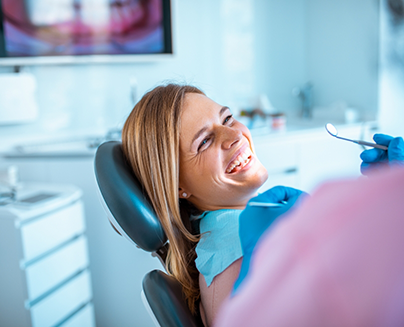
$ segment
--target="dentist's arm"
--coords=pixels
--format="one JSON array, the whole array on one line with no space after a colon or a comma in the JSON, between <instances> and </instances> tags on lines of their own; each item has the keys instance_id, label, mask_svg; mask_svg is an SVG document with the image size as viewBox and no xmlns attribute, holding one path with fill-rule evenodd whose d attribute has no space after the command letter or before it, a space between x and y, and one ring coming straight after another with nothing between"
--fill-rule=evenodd
<instances>
[{"instance_id":1,"label":"dentist's arm","mask_svg":"<svg viewBox=\"0 0 404 327\"><path fill-rule=\"evenodd\" d=\"M261 203L278 203L287 202L278 207L269 207L256 205L252 206L248 204L241 214L239 224L239 234L243 253L243 257L240 274L234 286L233 295L235 294L238 288L246 277L248 273L250 261L255 247L260 238L264 233L276 220L296 206L299 200L305 193L299 190L293 188L281 186L276 186L252 199L248 202Z\"/></svg>"},{"instance_id":2,"label":"dentist's arm","mask_svg":"<svg viewBox=\"0 0 404 327\"><path fill-rule=\"evenodd\" d=\"M376 168L382 167L388 164L392 166L397 165L404 166L404 142L402 137L397 137L395 138L391 136L383 134L375 134L373 138L377 144L384 145L388 147L387 151L375 148L363 151L360 155L360 157L363 161L361 165L361 170L362 174L367 175L371 171Z\"/></svg>"}]
</instances>

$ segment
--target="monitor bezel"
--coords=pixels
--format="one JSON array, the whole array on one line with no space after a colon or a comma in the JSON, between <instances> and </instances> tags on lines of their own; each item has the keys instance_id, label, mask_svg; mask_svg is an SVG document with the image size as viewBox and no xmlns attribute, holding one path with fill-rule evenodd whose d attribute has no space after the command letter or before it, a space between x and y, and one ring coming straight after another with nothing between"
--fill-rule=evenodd
<instances>
[{"instance_id":1,"label":"monitor bezel","mask_svg":"<svg viewBox=\"0 0 404 327\"><path fill-rule=\"evenodd\" d=\"M95 64L118 63L136 63L160 61L168 60L174 57L173 44L172 9L172 0L162 0L163 8L164 43L164 52L159 53L125 54L105 54L83 55L71 55L49 56L38 56L14 57L0 56L0 66L14 66L37 65L58 65L81 64ZM1 7L2 0L0 0L0 51L4 52L5 46L3 16L2 5Z\"/></svg>"}]
</instances>

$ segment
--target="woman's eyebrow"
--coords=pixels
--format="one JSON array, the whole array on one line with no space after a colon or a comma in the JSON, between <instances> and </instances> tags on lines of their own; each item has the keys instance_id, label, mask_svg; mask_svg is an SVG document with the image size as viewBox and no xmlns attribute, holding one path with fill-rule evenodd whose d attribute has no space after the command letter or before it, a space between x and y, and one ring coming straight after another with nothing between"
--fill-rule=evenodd
<instances>
[{"instance_id":1,"label":"woman's eyebrow","mask_svg":"<svg viewBox=\"0 0 404 327\"><path fill-rule=\"evenodd\" d=\"M225 106L223 106L220 111L219 114L220 117L226 110L230 110L229 107Z\"/></svg>"},{"instance_id":2,"label":"woman's eyebrow","mask_svg":"<svg viewBox=\"0 0 404 327\"><path fill-rule=\"evenodd\" d=\"M204 127L195 134L192 140L191 145L202 135L200 134L202 134L209 128L206 126Z\"/></svg>"},{"instance_id":3,"label":"woman's eyebrow","mask_svg":"<svg viewBox=\"0 0 404 327\"><path fill-rule=\"evenodd\" d=\"M208 129L208 126L205 126L196 133L193 138L191 144L192 145L200 136L202 134ZM219 114L220 117L225 111L229 109L229 107L225 106L224 106L220 109Z\"/></svg>"}]
</instances>

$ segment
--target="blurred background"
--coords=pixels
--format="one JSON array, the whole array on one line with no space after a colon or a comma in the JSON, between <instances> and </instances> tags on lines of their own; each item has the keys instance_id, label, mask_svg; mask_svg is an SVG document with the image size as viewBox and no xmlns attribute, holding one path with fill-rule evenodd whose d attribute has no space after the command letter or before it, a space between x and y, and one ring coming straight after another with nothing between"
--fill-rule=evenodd
<instances>
[{"instance_id":1,"label":"blurred background","mask_svg":"<svg viewBox=\"0 0 404 327\"><path fill-rule=\"evenodd\" d=\"M218 103L229 106L237 118L251 129L259 156L271 175L263 189L279 184L297 187L309 192L326 179L359 176L361 146L331 138L323 128L327 121L337 126L341 136L370 141L375 131L397 136L404 134L403 57L403 28L404 6L401 0L203 0L140 1L132 0L1 0L0 56L0 235L4 240L0 245L0 326L14 326L6 317L7 303L14 303L15 314L21 316L21 326L152 326L152 321L141 300L141 282L145 273L161 266L157 259L133 246L112 230L99 199L93 169L94 152L100 143L107 140L119 140L123 123L135 104L145 92L162 83L173 82L195 84ZM78 200L82 205L83 228L65 236L28 258L29 244L25 239L31 232L37 246L45 237L23 229L55 211L65 212L76 205ZM55 259L54 266L45 262L35 277L29 277L29 269L76 242L79 238L86 239L80 251L89 255L78 265L73 249L68 268L55 281L34 294L29 289L51 277L65 259ZM86 284L86 296L77 297L72 283L79 291ZM61 312L51 319L40 312ZM9 271L3 262L16 268ZM47 230L45 221L39 230ZM64 229L55 220L55 227ZM87 277L78 283L85 272Z\"/></svg>"}]
</instances>

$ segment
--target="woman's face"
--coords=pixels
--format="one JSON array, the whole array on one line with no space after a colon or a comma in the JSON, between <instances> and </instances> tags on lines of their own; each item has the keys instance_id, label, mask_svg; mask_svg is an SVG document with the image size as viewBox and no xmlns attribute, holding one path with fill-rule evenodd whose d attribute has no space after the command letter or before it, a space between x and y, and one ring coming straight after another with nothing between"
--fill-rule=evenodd
<instances>
[{"instance_id":1,"label":"woman's face","mask_svg":"<svg viewBox=\"0 0 404 327\"><path fill-rule=\"evenodd\" d=\"M180 160L179 193L181 198L186 198L194 204L199 210L216 210L226 208L244 208L249 199L255 195L258 189L266 180L268 176L267 171L254 154L252 140L250 132L245 126L233 118L229 108L221 106L204 95L193 93L186 93L181 118L180 141Z\"/></svg>"}]
</instances>

